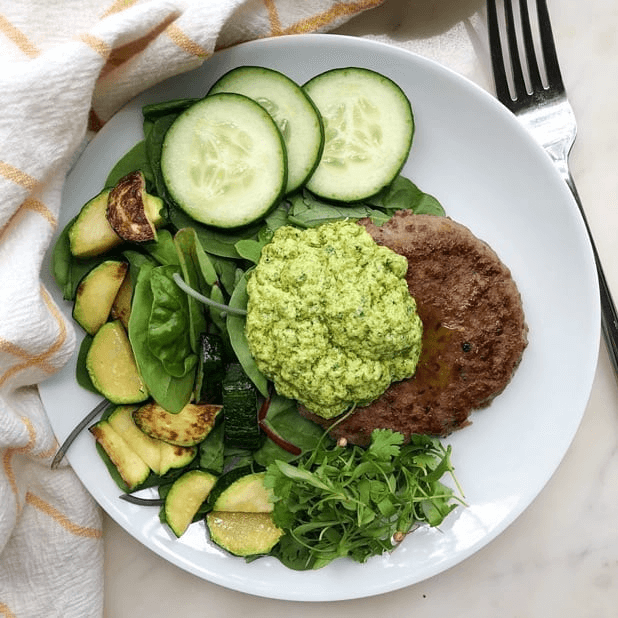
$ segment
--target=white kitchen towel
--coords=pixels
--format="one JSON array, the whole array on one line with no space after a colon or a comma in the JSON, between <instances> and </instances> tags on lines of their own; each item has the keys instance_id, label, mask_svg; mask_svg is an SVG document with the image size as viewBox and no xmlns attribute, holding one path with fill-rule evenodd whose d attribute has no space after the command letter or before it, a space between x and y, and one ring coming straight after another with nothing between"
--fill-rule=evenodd
<instances>
[{"instance_id":1,"label":"white kitchen towel","mask_svg":"<svg viewBox=\"0 0 618 618\"><path fill-rule=\"evenodd\" d=\"M329 30L340 25L357 13L380 5L384 0L113 0L26 0L0 0L0 617L36 618L40 617L85 618L102 615L103 585L103 548L100 512L66 463L53 472L49 467L57 444L35 386L59 369L76 348L73 326L65 321L40 279L41 264L57 224L64 176L80 147L131 97L165 78L198 67L217 49L255 38Z\"/></svg>"}]
</instances>

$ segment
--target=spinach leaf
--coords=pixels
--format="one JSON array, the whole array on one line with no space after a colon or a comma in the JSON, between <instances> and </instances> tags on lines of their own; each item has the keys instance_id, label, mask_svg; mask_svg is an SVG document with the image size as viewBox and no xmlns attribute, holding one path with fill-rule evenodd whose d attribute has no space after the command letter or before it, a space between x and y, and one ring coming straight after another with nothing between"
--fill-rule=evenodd
<instances>
[{"instance_id":1,"label":"spinach leaf","mask_svg":"<svg viewBox=\"0 0 618 618\"><path fill-rule=\"evenodd\" d=\"M196 233L194 228L185 228L178 230L174 237L174 242L179 256L183 256L188 260L190 259L198 276L195 281L201 280L202 284L194 289L201 291L207 291L207 287L214 285L218 280L218 276L212 261L203 248Z\"/></svg>"},{"instance_id":2,"label":"spinach leaf","mask_svg":"<svg viewBox=\"0 0 618 618\"><path fill-rule=\"evenodd\" d=\"M337 204L322 200L305 190L296 194L291 199L291 205L288 217L289 222L297 226L304 228L316 227L325 223L349 218L358 219L384 214L364 204Z\"/></svg>"},{"instance_id":3,"label":"spinach leaf","mask_svg":"<svg viewBox=\"0 0 618 618\"><path fill-rule=\"evenodd\" d=\"M265 228L271 238L272 237L272 233L278 229L278 228L289 224L288 217L290 206L289 201L283 201L265 217ZM262 235L264 232L264 227L261 233Z\"/></svg>"},{"instance_id":4,"label":"spinach leaf","mask_svg":"<svg viewBox=\"0 0 618 618\"><path fill-rule=\"evenodd\" d=\"M81 387L94 393L100 394L99 392L93 384L86 366L86 358L91 345L93 338L91 335L86 334L80 346L76 363L76 381Z\"/></svg>"},{"instance_id":5,"label":"spinach leaf","mask_svg":"<svg viewBox=\"0 0 618 618\"><path fill-rule=\"evenodd\" d=\"M172 377L181 378L193 371L197 363L197 357L194 351L197 347L197 343L192 341L193 337L190 331L190 322L188 300L186 295L178 287L173 280L172 275L179 270L174 266L161 266L151 269L150 274L150 281L152 296L152 303L148 326L148 345L152 354L161 362L165 371Z\"/></svg>"},{"instance_id":6,"label":"spinach leaf","mask_svg":"<svg viewBox=\"0 0 618 618\"><path fill-rule=\"evenodd\" d=\"M273 395L266 418L262 421L269 425L279 436L298 447L304 451L314 449L323 438L330 443L331 439L324 435L324 431L320 426L301 416L298 412L296 402L279 395ZM265 467L277 460L290 461L296 457L282 448L270 439L267 439L259 450L253 454L256 462Z\"/></svg>"},{"instance_id":7,"label":"spinach leaf","mask_svg":"<svg viewBox=\"0 0 618 618\"><path fill-rule=\"evenodd\" d=\"M74 217L65 227L61 232L56 241L53 248L51 263L51 273L57 285L63 292L63 298L70 301L74 296L72 281L72 256L70 251L69 236L69 229L75 219Z\"/></svg>"},{"instance_id":8,"label":"spinach leaf","mask_svg":"<svg viewBox=\"0 0 618 618\"><path fill-rule=\"evenodd\" d=\"M250 352L245 332L245 317L236 315L229 313L226 320L227 329L232 347L237 357L245 372L263 396L268 396L268 383L267 379L258 368ZM246 272L237 285L230 299L229 306L238 309L246 309L248 297L246 292L247 278L250 274Z\"/></svg>"},{"instance_id":9,"label":"spinach leaf","mask_svg":"<svg viewBox=\"0 0 618 618\"><path fill-rule=\"evenodd\" d=\"M178 413L188 402L192 394L195 378L195 367L179 378L170 375L165 369L160 359L152 353L149 344L150 319L154 298L151 285L151 273L157 268L167 267L153 267L146 258L140 265L135 283L131 313L129 321L129 339L141 374L154 400L171 413Z\"/></svg>"},{"instance_id":10,"label":"spinach leaf","mask_svg":"<svg viewBox=\"0 0 618 618\"><path fill-rule=\"evenodd\" d=\"M227 335L226 314L216 307L210 305L209 310L210 319L220 332L226 346L229 344L229 336ZM218 284L212 286L210 293L210 299L219 304L225 304L226 300L221 288Z\"/></svg>"},{"instance_id":11,"label":"spinach leaf","mask_svg":"<svg viewBox=\"0 0 618 618\"><path fill-rule=\"evenodd\" d=\"M148 138L153 125L154 125L154 121L149 119L144 119L143 126L143 132L145 140L149 139Z\"/></svg>"},{"instance_id":12,"label":"spinach leaf","mask_svg":"<svg viewBox=\"0 0 618 618\"><path fill-rule=\"evenodd\" d=\"M175 244L171 232L166 229L160 229L157 233L157 240L153 242L144 243L141 248L156 260L160 265L180 265L180 262Z\"/></svg>"},{"instance_id":13,"label":"spinach leaf","mask_svg":"<svg viewBox=\"0 0 618 618\"><path fill-rule=\"evenodd\" d=\"M141 269L144 268L148 269L156 266L157 262L147 255L135 250L127 249L122 254L129 264L129 272L133 286L137 285L138 276Z\"/></svg>"},{"instance_id":14,"label":"spinach leaf","mask_svg":"<svg viewBox=\"0 0 618 618\"><path fill-rule=\"evenodd\" d=\"M51 273L56 283L62 291L64 300L74 300L78 285L82 279L89 271L106 258L105 256L86 259L75 258L71 253L69 239L69 230L75 218L67 224L58 237L53 248L51 262Z\"/></svg>"},{"instance_id":15,"label":"spinach leaf","mask_svg":"<svg viewBox=\"0 0 618 618\"><path fill-rule=\"evenodd\" d=\"M314 227L329 222L347 218L358 219L369 217L377 225L383 225L397 210L409 209L418 214L444 215L444 210L436 198L422 191L408 179L399 175L392 183L376 195L364 202L352 204L343 204L321 199L305 189L293 195L290 199L290 207L288 215L288 221L293 224L304 228Z\"/></svg>"},{"instance_id":16,"label":"spinach leaf","mask_svg":"<svg viewBox=\"0 0 618 618\"><path fill-rule=\"evenodd\" d=\"M430 214L439 216L443 216L445 212L442 206L436 198L422 191L411 181L407 178L400 175L394 181L375 196L366 200L370 205L383 208L391 214L400 209L410 209L416 214Z\"/></svg>"},{"instance_id":17,"label":"spinach leaf","mask_svg":"<svg viewBox=\"0 0 618 618\"><path fill-rule=\"evenodd\" d=\"M235 244L235 248L240 256L256 265L260 259L262 247L266 244L258 240L248 239L244 239L239 241Z\"/></svg>"},{"instance_id":18,"label":"spinach leaf","mask_svg":"<svg viewBox=\"0 0 618 618\"><path fill-rule=\"evenodd\" d=\"M148 186L152 186L154 182L153 172L149 161L147 157L145 141L141 140L126 153L114 166L110 172L105 182L105 188L109 188L114 187L121 178L134 171L141 170L143 174Z\"/></svg>"},{"instance_id":19,"label":"spinach leaf","mask_svg":"<svg viewBox=\"0 0 618 618\"><path fill-rule=\"evenodd\" d=\"M151 169L155 191L159 197L163 199L168 205L172 201L167 190L161 169L161 155L163 143L167 131L177 117L177 114L169 114L158 117L150 122L145 140L145 153Z\"/></svg>"},{"instance_id":20,"label":"spinach leaf","mask_svg":"<svg viewBox=\"0 0 618 618\"><path fill-rule=\"evenodd\" d=\"M415 214L428 214L438 216L445 216L445 211L440 202L436 198L429 194L421 192L417 197L412 208L412 209Z\"/></svg>"},{"instance_id":21,"label":"spinach leaf","mask_svg":"<svg viewBox=\"0 0 618 618\"><path fill-rule=\"evenodd\" d=\"M203 278L197 254L198 249L196 233L190 228L186 228L176 233L174 241L180 263L183 279L193 289L203 294L207 294L210 287ZM191 296L187 296L191 348L194 353L198 353L200 334L207 330L207 322L203 304Z\"/></svg>"},{"instance_id":22,"label":"spinach leaf","mask_svg":"<svg viewBox=\"0 0 618 618\"><path fill-rule=\"evenodd\" d=\"M205 251L209 254L226 258L241 259L241 257L235 249L235 244L240 240L248 238L257 240L257 236L262 226L260 222L241 228L230 230L220 230L206 226L196 221L176 206L171 206L168 215L171 223L177 229L181 229L187 227L193 227L195 230Z\"/></svg>"},{"instance_id":23,"label":"spinach leaf","mask_svg":"<svg viewBox=\"0 0 618 618\"><path fill-rule=\"evenodd\" d=\"M218 474L222 474L224 467L224 423L217 423L205 439L199 446L199 466L203 469Z\"/></svg>"},{"instance_id":24,"label":"spinach leaf","mask_svg":"<svg viewBox=\"0 0 618 618\"><path fill-rule=\"evenodd\" d=\"M232 294L239 279L238 272L240 270L237 261L216 256L209 256L213 264L218 277L218 279L222 286L222 292L228 293L228 296Z\"/></svg>"},{"instance_id":25,"label":"spinach leaf","mask_svg":"<svg viewBox=\"0 0 618 618\"><path fill-rule=\"evenodd\" d=\"M289 224L288 213L288 209L279 208L274 212L272 216L266 219L263 226L259 231L257 235L257 239L243 239L234 244L239 255L246 260L254 264L258 263L261 256L262 248L271 241L275 231L284 225Z\"/></svg>"},{"instance_id":26,"label":"spinach leaf","mask_svg":"<svg viewBox=\"0 0 618 618\"><path fill-rule=\"evenodd\" d=\"M178 115L183 111L189 108L196 102L200 100L199 98L181 98L157 103L147 104L141 109L145 120L154 121L163 116L174 115Z\"/></svg>"},{"instance_id":27,"label":"spinach leaf","mask_svg":"<svg viewBox=\"0 0 618 618\"><path fill-rule=\"evenodd\" d=\"M199 99L178 99L159 103L146 105L142 109L144 120L143 126L145 138L144 143L145 156L152 172L152 179L157 195L163 199L168 205L173 202L167 190L161 169L161 155L163 143L168 130L179 115Z\"/></svg>"},{"instance_id":28,"label":"spinach leaf","mask_svg":"<svg viewBox=\"0 0 618 618\"><path fill-rule=\"evenodd\" d=\"M257 471L253 456L254 451L235 447L226 446L224 453L224 473L226 473L236 469L246 467L250 470Z\"/></svg>"}]
</instances>

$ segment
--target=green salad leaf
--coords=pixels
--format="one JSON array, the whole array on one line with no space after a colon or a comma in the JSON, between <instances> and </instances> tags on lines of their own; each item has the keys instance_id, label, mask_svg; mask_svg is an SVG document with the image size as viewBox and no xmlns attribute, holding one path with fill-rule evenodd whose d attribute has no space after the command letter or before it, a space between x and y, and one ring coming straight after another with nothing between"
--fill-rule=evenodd
<instances>
[{"instance_id":1,"label":"green salad leaf","mask_svg":"<svg viewBox=\"0 0 618 618\"><path fill-rule=\"evenodd\" d=\"M93 336L86 333L80 345L77 358L75 374L77 383L83 388L96 394L100 394L94 385L86 366L87 355L93 340Z\"/></svg>"},{"instance_id":2,"label":"green salad leaf","mask_svg":"<svg viewBox=\"0 0 618 618\"><path fill-rule=\"evenodd\" d=\"M145 137L145 155L152 171L152 182L156 192L167 204L170 200L160 166L161 153L164 139L168 129L176 118L178 114L176 111L153 118L146 118L144 127ZM146 130L146 123L148 123L148 130Z\"/></svg>"},{"instance_id":3,"label":"green salad leaf","mask_svg":"<svg viewBox=\"0 0 618 618\"><path fill-rule=\"evenodd\" d=\"M189 373L197 365L197 357L194 352L195 346L192 341L189 309L187 296L181 291L172 279L172 274L179 271L176 266L161 266L152 269L150 275L150 282L153 302L149 319L148 336L148 343L151 353L160 360L166 372L172 377L181 378Z\"/></svg>"},{"instance_id":4,"label":"green salad leaf","mask_svg":"<svg viewBox=\"0 0 618 618\"><path fill-rule=\"evenodd\" d=\"M177 270L177 267L161 266L153 266L151 261L147 258L137 259L137 253L133 251L131 269L137 271L128 331L129 337L138 367L152 397L169 412L178 413L190 399L195 381L195 368L198 360L194 357L193 368L181 377L172 376L165 368L161 359L156 356L151 349L151 316L155 299L151 283L151 273L158 268L162 269L169 268ZM178 289L174 282L170 280L178 294Z\"/></svg>"},{"instance_id":5,"label":"green salad leaf","mask_svg":"<svg viewBox=\"0 0 618 618\"><path fill-rule=\"evenodd\" d=\"M383 213L362 203L356 204L334 204L316 197L307 190L303 190L290 198L291 205L288 216L288 223L304 228L316 227L323 224L348 218L355 219L374 216L383 216Z\"/></svg>"},{"instance_id":6,"label":"green salad leaf","mask_svg":"<svg viewBox=\"0 0 618 618\"><path fill-rule=\"evenodd\" d=\"M299 414L297 408L297 402L276 394L272 398L266 416L261 422L266 425L280 437L304 451L308 451L314 448L323 440L331 441L320 426ZM254 452L254 458L256 462L265 467L276 460L290 461L295 458L293 454L278 445L272 439L267 439L259 450Z\"/></svg>"},{"instance_id":7,"label":"green salad leaf","mask_svg":"<svg viewBox=\"0 0 618 618\"><path fill-rule=\"evenodd\" d=\"M224 429L224 423L218 423L199 446L199 467L204 470L210 471L216 474L221 474L224 468L225 458Z\"/></svg>"},{"instance_id":8,"label":"green salad leaf","mask_svg":"<svg viewBox=\"0 0 618 618\"><path fill-rule=\"evenodd\" d=\"M72 255L70 250L69 231L75 219L74 217L60 233L53 247L50 269L55 282L62 291L64 300L74 300L79 283L86 274L108 256L97 256L92 258L82 259L77 258Z\"/></svg>"},{"instance_id":9,"label":"green salad leaf","mask_svg":"<svg viewBox=\"0 0 618 618\"><path fill-rule=\"evenodd\" d=\"M147 157L145 140L142 140L133 146L114 166L110 172L105 182L105 187L111 188L115 186L118 181L126 175L137 170L141 170L149 187L154 186L155 179L153 173L150 163Z\"/></svg>"},{"instance_id":10,"label":"green salad leaf","mask_svg":"<svg viewBox=\"0 0 618 618\"><path fill-rule=\"evenodd\" d=\"M235 354L244 370L263 396L268 396L268 381L258 368L253 357L250 352L248 343L245 332L245 317L229 313L226 320L227 329L231 344ZM248 296L246 289L247 277L249 273L248 271L239 281L230 299L230 307L237 309L246 309Z\"/></svg>"},{"instance_id":11,"label":"green salad leaf","mask_svg":"<svg viewBox=\"0 0 618 618\"><path fill-rule=\"evenodd\" d=\"M240 240L245 239L256 239L259 231L262 226L261 221L241 228L228 230L211 228L193 219L178 207L173 206L169 208L169 218L172 225L177 229L181 229L187 227L191 227L195 230L200 241L205 251L212 255L225 258L240 259L242 258L235 248L235 244Z\"/></svg>"},{"instance_id":12,"label":"green salad leaf","mask_svg":"<svg viewBox=\"0 0 618 618\"><path fill-rule=\"evenodd\" d=\"M145 105L142 109L142 113L145 119L151 121L155 121L162 116L173 115L178 115L190 107L200 99L197 98L179 98Z\"/></svg>"},{"instance_id":13,"label":"green salad leaf","mask_svg":"<svg viewBox=\"0 0 618 618\"><path fill-rule=\"evenodd\" d=\"M449 447L443 446L439 440L426 436L413 436L409 444L404 444L403 434L384 429L373 431L369 448L321 445L292 462L278 460L268 465L265 483L275 494L273 521L286 532L272 553L289 568L300 570L317 569L342 556L363 563L370 557L393 549L401 538L422 523L437 527L462 500L455 491L441 482L441 477L447 473L453 474Z\"/></svg>"},{"instance_id":14,"label":"green salad leaf","mask_svg":"<svg viewBox=\"0 0 618 618\"><path fill-rule=\"evenodd\" d=\"M431 195L424 192L409 179L400 175L395 180L376 195L368 200L368 204L375 207L381 208L391 215L397 210L404 209L410 209L416 214L429 214L439 216L444 216L445 212L443 207L437 199Z\"/></svg>"},{"instance_id":15,"label":"green salad leaf","mask_svg":"<svg viewBox=\"0 0 618 618\"><path fill-rule=\"evenodd\" d=\"M156 242L145 243L141 248L144 252L153 258L157 262L162 265L180 265L179 257L175 245L172 233L167 229L160 229L158 232L158 237Z\"/></svg>"}]
</instances>

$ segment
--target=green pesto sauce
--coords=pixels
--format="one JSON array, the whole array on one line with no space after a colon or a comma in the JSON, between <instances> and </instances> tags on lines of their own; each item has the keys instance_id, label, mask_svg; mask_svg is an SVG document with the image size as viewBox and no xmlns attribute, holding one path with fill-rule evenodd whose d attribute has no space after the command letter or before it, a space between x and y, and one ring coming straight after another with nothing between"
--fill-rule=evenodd
<instances>
[{"instance_id":1,"label":"green pesto sauce","mask_svg":"<svg viewBox=\"0 0 618 618\"><path fill-rule=\"evenodd\" d=\"M381 395L391 383L413 375L421 352L422 324L417 314L415 299L410 296L405 278L407 267L406 258L376 243L362 226L350 221L339 221L304 230L288 226L277 229L270 243L263 248L260 261L249 278L246 334L251 352L260 370L273 381L278 394L297 400L314 413L326 418L336 417L354 405L365 405Z\"/></svg>"}]
</instances>

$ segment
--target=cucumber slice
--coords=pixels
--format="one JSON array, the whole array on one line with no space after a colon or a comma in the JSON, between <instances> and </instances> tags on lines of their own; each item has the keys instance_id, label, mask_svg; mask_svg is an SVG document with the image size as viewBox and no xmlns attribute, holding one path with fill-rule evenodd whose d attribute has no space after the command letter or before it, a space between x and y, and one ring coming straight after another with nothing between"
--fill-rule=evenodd
<instances>
[{"instance_id":1,"label":"cucumber slice","mask_svg":"<svg viewBox=\"0 0 618 618\"><path fill-rule=\"evenodd\" d=\"M206 97L181 114L170 127L163 142L161 158L161 169L169 193L180 208L197 221L219 228L233 228L246 225L262 217L280 201L287 183L287 158L282 136L271 116L257 103L249 98L235 93L220 93Z\"/></svg>"},{"instance_id":2,"label":"cucumber slice","mask_svg":"<svg viewBox=\"0 0 618 618\"><path fill-rule=\"evenodd\" d=\"M260 104L274 119L284 139L287 153L288 173L286 193L290 194L303 185L316 168L321 157L324 140L324 132L321 117L314 104L301 87L288 77L273 69L255 66L243 66L231 70L220 78L209 91L209 95L221 92L233 92L247 96Z\"/></svg>"},{"instance_id":3,"label":"cucumber slice","mask_svg":"<svg viewBox=\"0 0 618 618\"><path fill-rule=\"evenodd\" d=\"M323 198L348 202L360 201L374 195L391 183L401 170L408 156L414 132L414 121L410 102L400 87L387 77L368 69L351 67L330 70L311 79L303 87L316 105L322 116L325 129L325 142L323 155L317 168L306 185L309 190Z\"/></svg>"}]
</instances>

